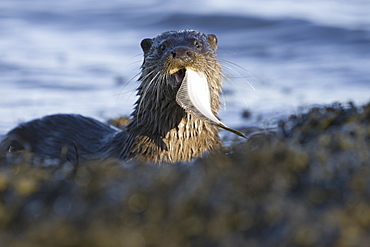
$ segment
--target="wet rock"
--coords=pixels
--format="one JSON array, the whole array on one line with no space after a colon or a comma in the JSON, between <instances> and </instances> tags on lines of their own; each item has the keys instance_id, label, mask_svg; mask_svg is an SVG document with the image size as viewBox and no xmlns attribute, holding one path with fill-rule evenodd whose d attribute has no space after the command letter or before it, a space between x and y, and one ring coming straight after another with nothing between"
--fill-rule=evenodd
<instances>
[{"instance_id":1,"label":"wet rock","mask_svg":"<svg viewBox=\"0 0 370 247\"><path fill-rule=\"evenodd\" d=\"M281 122L275 132L249 131L249 141L235 142L226 150L221 150L201 159L195 160L192 164L156 165L136 163L125 163L115 160L100 161L92 160L73 164L41 160L28 154L0 157L0 242L8 246L155 246L332 246L367 246L370 241L370 129L370 104L358 108L350 104L343 106L337 104L332 106L313 108L305 114L298 115Z\"/></svg>"}]
</instances>

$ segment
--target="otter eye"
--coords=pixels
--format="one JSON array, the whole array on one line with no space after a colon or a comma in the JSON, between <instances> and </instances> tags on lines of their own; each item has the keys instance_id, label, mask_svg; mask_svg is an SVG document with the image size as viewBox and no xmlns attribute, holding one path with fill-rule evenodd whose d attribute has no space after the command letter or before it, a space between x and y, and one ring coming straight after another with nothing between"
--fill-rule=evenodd
<instances>
[{"instance_id":1,"label":"otter eye","mask_svg":"<svg viewBox=\"0 0 370 247\"><path fill-rule=\"evenodd\" d=\"M164 43L159 46L159 50L164 51L166 49L166 45Z\"/></svg>"},{"instance_id":2,"label":"otter eye","mask_svg":"<svg viewBox=\"0 0 370 247\"><path fill-rule=\"evenodd\" d=\"M194 42L194 47L199 50L203 49L202 48L202 43L200 41L196 40Z\"/></svg>"}]
</instances>

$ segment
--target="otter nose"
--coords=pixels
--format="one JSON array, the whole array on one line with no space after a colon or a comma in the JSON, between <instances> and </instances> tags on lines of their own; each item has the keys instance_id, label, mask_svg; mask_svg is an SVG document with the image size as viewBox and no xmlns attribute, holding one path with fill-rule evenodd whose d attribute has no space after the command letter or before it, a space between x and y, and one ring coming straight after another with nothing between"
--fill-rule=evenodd
<instances>
[{"instance_id":1,"label":"otter nose","mask_svg":"<svg viewBox=\"0 0 370 247\"><path fill-rule=\"evenodd\" d=\"M186 47L181 47L174 49L172 52L172 54L173 58L184 59L192 58L194 56L194 52L188 48Z\"/></svg>"}]
</instances>

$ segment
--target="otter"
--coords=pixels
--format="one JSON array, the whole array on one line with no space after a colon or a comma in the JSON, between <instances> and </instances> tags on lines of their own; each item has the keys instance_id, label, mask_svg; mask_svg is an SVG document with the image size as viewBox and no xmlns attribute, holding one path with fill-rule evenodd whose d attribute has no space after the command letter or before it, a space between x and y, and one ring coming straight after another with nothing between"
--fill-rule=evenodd
<instances>
[{"instance_id":1,"label":"otter","mask_svg":"<svg viewBox=\"0 0 370 247\"><path fill-rule=\"evenodd\" d=\"M193 30L181 30L164 32L156 37L143 39L141 45L144 55L144 60L141 66L140 84L137 90L138 99L135 104L130 118L130 122L122 131L93 119L79 115L63 114L52 115L21 124L6 134L0 145L0 153L23 151L29 151L40 157L63 158L73 161L77 159L102 159L111 157L126 160L136 159L155 163L188 161L220 147L221 143L218 133L219 127L223 128L244 137L242 133L227 127L217 118L217 111L220 107L219 95L221 91L222 77L221 67L217 59L217 37L212 34L206 34Z\"/></svg>"}]
</instances>

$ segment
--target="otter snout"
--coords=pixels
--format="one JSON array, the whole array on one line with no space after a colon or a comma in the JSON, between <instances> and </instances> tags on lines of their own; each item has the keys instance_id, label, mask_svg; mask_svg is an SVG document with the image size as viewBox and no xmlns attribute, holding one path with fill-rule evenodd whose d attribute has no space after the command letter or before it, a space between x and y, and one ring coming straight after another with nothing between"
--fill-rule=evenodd
<instances>
[{"instance_id":1,"label":"otter snout","mask_svg":"<svg viewBox=\"0 0 370 247\"><path fill-rule=\"evenodd\" d=\"M171 52L172 56L173 60L174 59L189 60L193 59L195 56L194 51L191 49L187 47L177 47Z\"/></svg>"},{"instance_id":2,"label":"otter snout","mask_svg":"<svg viewBox=\"0 0 370 247\"><path fill-rule=\"evenodd\" d=\"M176 88L181 84L183 79L185 75L185 71L193 64L197 58L196 50L195 52L192 48L185 46L175 47L171 52L169 56L168 54L167 60L169 67L169 74L174 75L175 80L174 81L173 87Z\"/></svg>"}]
</instances>

